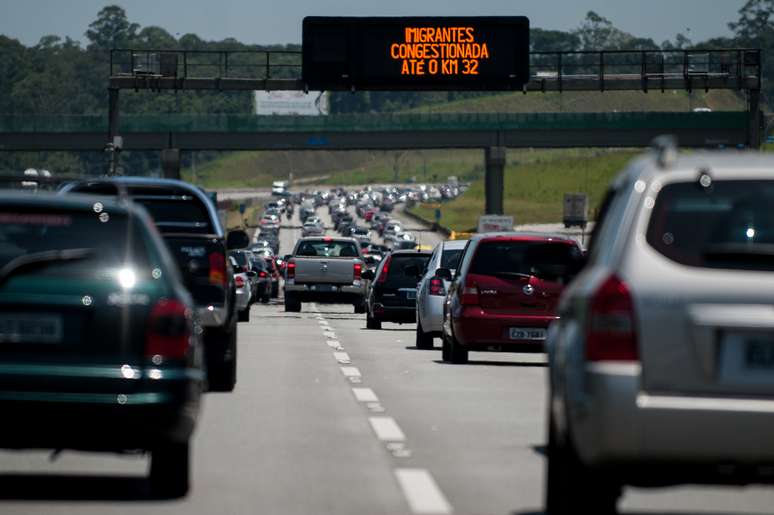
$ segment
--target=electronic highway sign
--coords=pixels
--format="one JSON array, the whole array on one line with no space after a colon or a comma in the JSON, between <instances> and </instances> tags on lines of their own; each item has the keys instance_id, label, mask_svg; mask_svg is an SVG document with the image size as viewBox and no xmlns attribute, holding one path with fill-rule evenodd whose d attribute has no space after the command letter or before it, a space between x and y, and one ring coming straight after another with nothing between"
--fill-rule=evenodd
<instances>
[{"instance_id":1,"label":"electronic highway sign","mask_svg":"<svg viewBox=\"0 0 774 515\"><path fill-rule=\"evenodd\" d=\"M520 89L529 81L529 20L525 17L402 17L398 18L306 17L303 22L303 81L310 90L507 90Z\"/></svg>"}]
</instances>

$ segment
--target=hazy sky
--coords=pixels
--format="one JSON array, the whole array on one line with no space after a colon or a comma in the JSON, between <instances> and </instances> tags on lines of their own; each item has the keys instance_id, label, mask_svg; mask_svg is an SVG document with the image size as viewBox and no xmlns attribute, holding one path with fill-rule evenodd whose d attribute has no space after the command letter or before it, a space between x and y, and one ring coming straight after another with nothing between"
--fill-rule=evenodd
<instances>
[{"instance_id":1,"label":"hazy sky","mask_svg":"<svg viewBox=\"0 0 774 515\"><path fill-rule=\"evenodd\" d=\"M124 7L131 21L144 25L159 25L173 34L194 33L205 39L216 40L232 37L245 43L300 43L301 19L308 15L372 16L425 15L528 15L533 27L567 30L577 27L588 11L592 10L612 20L617 27L638 36L653 38L657 43L673 38L677 32L686 33L696 42L712 37L729 35L727 23L737 18L737 12L745 0L423 0L274 0L38 0L0 0L0 34L19 39L26 45L35 45L43 35L54 34L84 41L84 32L101 8L111 3Z\"/></svg>"}]
</instances>

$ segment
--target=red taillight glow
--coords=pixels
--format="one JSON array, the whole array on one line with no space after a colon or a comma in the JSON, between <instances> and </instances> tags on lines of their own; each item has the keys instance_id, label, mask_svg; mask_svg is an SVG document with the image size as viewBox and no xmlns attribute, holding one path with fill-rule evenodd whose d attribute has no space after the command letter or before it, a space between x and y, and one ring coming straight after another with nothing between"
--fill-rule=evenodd
<instances>
[{"instance_id":1,"label":"red taillight glow","mask_svg":"<svg viewBox=\"0 0 774 515\"><path fill-rule=\"evenodd\" d=\"M429 294L436 296L445 296L445 290L443 281L439 278L435 277L430 280L429 287Z\"/></svg>"},{"instance_id":2,"label":"red taillight glow","mask_svg":"<svg viewBox=\"0 0 774 515\"><path fill-rule=\"evenodd\" d=\"M185 357L189 351L191 331L190 322L190 313L187 307L180 301L167 299L162 299L154 305L149 316L146 335L145 356L152 359L158 357L170 359L180 359Z\"/></svg>"},{"instance_id":3,"label":"red taillight glow","mask_svg":"<svg viewBox=\"0 0 774 515\"><path fill-rule=\"evenodd\" d=\"M354 263L353 268L353 276L355 281L357 281L361 280L362 268L362 264L358 263Z\"/></svg>"},{"instance_id":4,"label":"red taillight glow","mask_svg":"<svg viewBox=\"0 0 774 515\"><path fill-rule=\"evenodd\" d=\"M286 270L287 278L290 279L295 279L296 264L294 261L290 261L287 263Z\"/></svg>"},{"instance_id":5,"label":"red taillight glow","mask_svg":"<svg viewBox=\"0 0 774 515\"><path fill-rule=\"evenodd\" d=\"M224 254L216 252L209 254L209 283L224 286L226 285L226 263Z\"/></svg>"},{"instance_id":6,"label":"red taillight glow","mask_svg":"<svg viewBox=\"0 0 774 515\"><path fill-rule=\"evenodd\" d=\"M245 282L244 278L240 275L235 275L234 279L235 281L235 285L237 288L241 288L245 286Z\"/></svg>"},{"instance_id":7,"label":"red taillight glow","mask_svg":"<svg viewBox=\"0 0 774 515\"><path fill-rule=\"evenodd\" d=\"M378 280L379 283L385 283L388 275L389 273L389 267L391 263L391 261L392 255L389 255L385 260L384 265Z\"/></svg>"},{"instance_id":8,"label":"red taillight glow","mask_svg":"<svg viewBox=\"0 0 774 515\"><path fill-rule=\"evenodd\" d=\"M263 271L261 271L260 270L259 275L260 278L264 278L268 276L267 272Z\"/></svg>"},{"instance_id":9,"label":"red taillight glow","mask_svg":"<svg viewBox=\"0 0 774 515\"><path fill-rule=\"evenodd\" d=\"M586 358L590 361L638 361L639 357L635 328L635 319L634 306L631 294L626 284L617 277L613 275L603 282L592 298L590 303L586 345Z\"/></svg>"}]
</instances>

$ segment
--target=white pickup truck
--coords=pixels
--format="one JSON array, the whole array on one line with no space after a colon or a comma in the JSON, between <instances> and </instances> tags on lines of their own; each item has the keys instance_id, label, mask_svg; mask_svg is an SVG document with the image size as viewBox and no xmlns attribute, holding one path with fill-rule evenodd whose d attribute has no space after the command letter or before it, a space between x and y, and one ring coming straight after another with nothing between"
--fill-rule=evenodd
<instances>
[{"instance_id":1,"label":"white pickup truck","mask_svg":"<svg viewBox=\"0 0 774 515\"><path fill-rule=\"evenodd\" d=\"M292 255L284 256L287 261L284 289L285 311L290 312L300 312L302 302L310 302L352 304L356 313L365 313L366 281L362 279L362 273L365 269L365 263L358 242L353 238L307 237L298 240Z\"/></svg>"}]
</instances>

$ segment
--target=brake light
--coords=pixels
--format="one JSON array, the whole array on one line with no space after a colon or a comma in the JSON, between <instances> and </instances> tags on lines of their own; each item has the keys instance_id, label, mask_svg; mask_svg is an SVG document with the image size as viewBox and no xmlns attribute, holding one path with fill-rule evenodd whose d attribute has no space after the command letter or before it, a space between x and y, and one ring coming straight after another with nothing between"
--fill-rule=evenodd
<instances>
[{"instance_id":1,"label":"brake light","mask_svg":"<svg viewBox=\"0 0 774 515\"><path fill-rule=\"evenodd\" d=\"M289 279L294 279L295 277L296 267L296 263L293 261L289 261L287 264L286 271L288 280Z\"/></svg>"},{"instance_id":2,"label":"brake light","mask_svg":"<svg viewBox=\"0 0 774 515\"><path fill-rule=\"evenodd\" d=\"M381 283L386 283L387 277L389 273L389 267L391 263L391 261L392 255L389 255L385 260L385 262L380 276L378 282Z\"/></svg>"},{"instance_id":3,"label":"brake light","mask_svg":"<svg viewBox=\"0 0 774 515\"><path fill-rule=\"evenodd\" d=\"M177 359L184 358L190 349L191 325L191 314L187 307L180 301L167 299L162 299L154 305L149 316L146 335L145 356L152 359L155 363L158 358Z\"/></svg>"},{"instance_id":4,"label":"brake light","mask_svg":"<svg viewBox=\"0 0 774 515\"><path fill-rule=\"evenodd\" d=\"M467 278L463 287L460 301L462 306L474 306L479 304L479 291L476 285L471 278Z\"/></svg>"},{"instance_id":5,"label":"brake light","mask_svg":"<svg viewBox=\"0 0 774 515\"><path fill-rule=\"evenodd\" d=\"M445 290L443 281L439 278L435 277L430 280L429 287L429 294L436 296L445 296Z\"/></svg>"},{"instance_id":6,"label":"brake light","mask_svg":"<svg viewBox=\"0 0 774 515\"><path fill-rule=\"evenodd\" d=\"M354 281L357 281L361 280L362 268L362 264L358 263L354 263L353 268L353 273Z\"/></svg>"},{"instance_id":7,"label":"brake light","mask_svg":"<svg viewBox=\"0 0 774 515\"><path fill-rule=\"evenodd\" d=\"M214 252L208 256L209 264L209 283L226 287L226 265L224 253Z\"/></svg>"},{"instance_id":8,"label":"brake light","mask_svg":"<svg viewBox=\"0 0 774 515\"><path fill-rule=\"evenodd\" d=\"M635 327L635 317L633 301L629 290L626 284L616 276L612 275L602 284L593 296L590 303L589 316L585 351L587 360L592 361L635 361L639 360Z\"/></svg>"},{"instance_id":9,"label":"brake light","mask_svg":"<svg viewBox=\"0 0 774 515\"><path fill-rule=\"evenodd\" d=\"M259 273L259 277L262 278L263 278L267 277L267 273L264 271L260 271Z\"/></svg>"},{"instance_id":10,"label":"brake light","mask_svg":"<svg viewBox=\"0 0 774 515\"><path fill-rule=\"evenodd\" d=\"M237 288L241 288L245 286L245 282L244 278L240 275L235 275L234 279L235 281L235 285Z\"/></svg>"}]
</instances>

